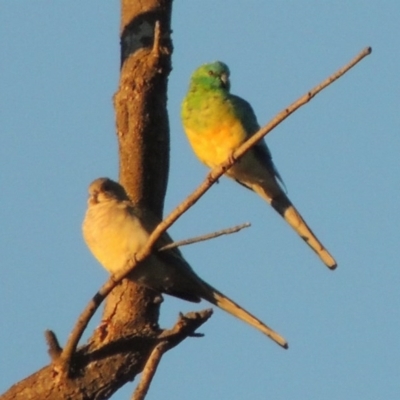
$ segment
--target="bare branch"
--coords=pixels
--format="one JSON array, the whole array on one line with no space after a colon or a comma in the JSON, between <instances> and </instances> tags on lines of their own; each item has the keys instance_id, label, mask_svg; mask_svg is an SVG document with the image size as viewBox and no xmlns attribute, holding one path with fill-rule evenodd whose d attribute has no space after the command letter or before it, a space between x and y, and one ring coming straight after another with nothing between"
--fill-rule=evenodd
<instances>
[{"instance_id":1,"label":"bare branch","mask_svg":"<svg viewBox=\"0 0 400 400\"><path fill-rule=\"evenodd\" d=\"M69 337L66 345L57 361L59 372L66 377L69 375L71 360L80 339L90 320L102 302L117 284L118 282L114 280L112 275L93 297L79 317Z\"/></svg>"},{"instance_id":2,"label":"bare branch","mask_svg":"<svg viewBox=\"0 0 400 400\"><path fill-rule=\"evenodd\" d=\"M136 257L137 262L141 261L151 253L151 249L159 238L179 217L196 203L203 194L207 192L214 183L242 156L253 146L273 129L299 108L307 103L316 95L343 75L365 57L371 53L372 49L367 47L350 62L293 103L289 107L282 111L266 125L234 151L233 155L221 164L210 171L201 185L196 189L162 221L152 233L146 245ZM129 264L128 267L114 278L117 280L121 279L129 273L134 267L129 268Z\"/></svg>"},{"instance_id":3,"label":"bare branch","mask_svg":"<svg viewBox=\"0 0 400 400\"><path fill-rule=\"evenodd\" d=\"M160 361L163 354L167 351L169 347L168 342L164 341L157 344L154 348L150 356L147 361L145 366L142 372L141 380L139 384L136 388L131 400L143 400L147 393Z\"/></svg>"},{"instance_id":4,"label":"bare branch","mask_svg":"<svg viewBox=\"0 0 400 400\"><path fill-rule=\"evenodd\" d=\"M163 331L158 338L162 340L155 346L143 370L141 380L136 389L132 397L132 400L143 400L147 393L158 366L164 353L181 342L185 338L189 336L194 337L203 337L203 335L195 332L196 329L210 318L213 312L212 308L196 312L191 312L184 315L181 314L177 322L172 329Z\"/></svg>"},{"instance_id":5,"label":"bare branch","mask_svg":"<svg viewBox=\"0 0 400 400\"><path fill-rule=\"evenodd\" d=\"M50 357L53 362L57 359L58 359L62 351L62 349L56 336L54 332L50 330L46 330L45 332L45 336L46 342L48 346L48 353Z\"/></svg>"},{"instance_id":6,"label":"bare branch","mask_svg":"<svg viewBox=\"0 0 400 400\"><path fill-rule=\"evenodd\" d=\"M138 263L143 261L150 255L155 244L161 236L179 217L196 203L204 193L206 193L215 182L242 156L253 146L273 129L299 108L307 103L320 92L347 72L365 57L371 53L372 48L366 48L347 64L308 92L282 111L267 124L240 146L228 159L218 166L212 169L207 175L205 180L180 204L157 226L150 236L148 241L141 251L136 255L134 260L128 260L124 269L110 277L110 278L102 287L87 306L80 316L76 325L73 330L63 351L60 358L61 364L60 363L61 372L68 373L72 356L83 333L90 319L94 314L99 305L115 286L133 270Z\"/></svg>"},{"instance_id":7,"label":"bare branch","mask_svg":"<svg viewBox=\"0 0 400 400\"><path fill-rule=\"evenodd\" d=\"M164 251L169 249L183 246L216 238L220 236L235 233L243 229L251 226L251 223L244 223L244 224L233 226L235 227L228 228L208 234L195 237L171 243L160 248L158 251Z\"/></svg>"},{"instance_id":8,"label":"bare branch","mask_svg":"<svg viewBox=\"0 0 400 400\"><path fill-rule=\"evenodd\" d=\"M273 129L299 108L307 103L320 92L342 76L352 68L364 58L373 52L371 47L365 48L347 64L316 86L285 109L280 112L268 123L252 136L237 149L234 152L232 156L233 160L228 160L210 172L210 179L217 179L221 176L219 172L219 168L225 168L224 172L230 168L235 163L237 159L241 157L253 146ZM213 174L216 169L217 171Z\"/></svg>"}]
</instances>

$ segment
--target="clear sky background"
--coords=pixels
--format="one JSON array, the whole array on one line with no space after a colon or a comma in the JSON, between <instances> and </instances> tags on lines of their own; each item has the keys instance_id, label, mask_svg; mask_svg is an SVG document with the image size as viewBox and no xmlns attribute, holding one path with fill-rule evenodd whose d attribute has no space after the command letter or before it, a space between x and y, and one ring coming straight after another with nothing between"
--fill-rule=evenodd
<instances>
[{"instance_id":1,"label":"clear sky background","mask_svg":"<svg viewBox=\"0 0 400 400\"><path fill-rule=\"evenodd\" d=\"M348 61L366 46L372 46L373 54L288 119L266 138L287 188L289 196L338 262L338 269L331 273L270 207L255 194L224 178L169 231L176 240L194 236L249 221L253 227L238 234L183 248L183 252L198 274L254 313L287 338L291 348L286 352L255 330L219 310L200 330L206 337L189 339L164 357L147 398L232 399L400 399L399 302L400 270L399 266L400 104L399 2L331 1L175 1L173 16L173 68L169 83L168 104L171 128L171 167L165 211L170 211L204 179L207 170L192 154L180 123L180 103L187 89L190 73L202 63L221 59L231 67L232 91L251 102L261 125ZM0 392L50 362L42 331L53 328L63 344L84 306L108 276L86 249L81 236L81 223L86 207L87 185L98 176L118 177L118 162L112 97L117 88L119 73L119 1L0 1L0 221L1 225L0 348ZM167 297L162 307L161 325L171 328L179 312L206 308L209 304L194 305ZM113 399L128 399L137 381L121 389ZM99 311L85 338L99 321Z\"/></svg>"}]
</instances>

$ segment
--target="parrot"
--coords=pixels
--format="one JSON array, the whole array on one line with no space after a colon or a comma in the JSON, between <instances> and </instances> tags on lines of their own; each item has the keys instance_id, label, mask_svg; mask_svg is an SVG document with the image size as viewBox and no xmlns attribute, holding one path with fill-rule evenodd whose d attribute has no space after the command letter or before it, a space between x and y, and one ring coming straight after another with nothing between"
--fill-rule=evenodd
<instances>
[{"instance_id":1,"label":"parrot","mask_svg":"<svg viewBox=\"0 0 400 400\"><path fill-rule=\"evenodd\" d=\"M152 232L161 221L149 210L137 207L129 198L123 186L108 178L99 178L90 183L88 206L82 226L83 236L88 247L94 256L110 274L118 272L124 268L146 244ZM160 293L164 293L191 302L199 302L203 299L208 301L259 330L286 350L288 345L285 339L243 308L200 278L186 261L178 248L171 248L164 251L153 251L151 256L135 266L127 277L133 281ZM173 242L168 234L164 233L155 245L158 249Z\"/></svg>"},{"instance_id":2,"label":"parrot","mask_svg":"<svg viewBox=\"0 0 400 400\"><path fill-rule=\"evenodd\" d=\"M260 127L252 107L248 102L240 97L230 93L230 68L223 62L217 61L211 63L203 64L194 71L191 77L188 91L182 102L181 109L181 118L184 131L195 154L201 162L210 168L214 168L232 156L233 152L244 142L258 131ZM329 269L334 270L337 266L336 261L318 239L288 197L281 177L273 162L271 153L265 141L261 140L239 159L225 174L247 188L253 191L272 206L319 257Z\"/></svg>"}]
</instances>

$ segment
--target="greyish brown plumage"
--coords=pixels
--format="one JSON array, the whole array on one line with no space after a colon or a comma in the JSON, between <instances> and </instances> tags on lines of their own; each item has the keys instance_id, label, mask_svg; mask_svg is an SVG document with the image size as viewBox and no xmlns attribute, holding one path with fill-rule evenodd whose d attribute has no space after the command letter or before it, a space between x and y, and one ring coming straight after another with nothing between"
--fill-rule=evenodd
<instances>
[{"instance_id":1,"label":"greyish brown plumage","mask_svg":"<svg viewBox=\"0 0 400 400\"><path fill-rule=\"evenodd\" d=\"M114 273L122 269L146 243L151 233L159 222L151 213L139 210L129 199L123 187L118 183L106 178L98 178L89 185L89 194L88 207L83 224L83 236L89 248L95 257L109 273ZM204 299L215 305L259 330L284 348L288 347L286 340L258 319L210 285L198 277L177 248L156 252L143 262L137 265L128 277L142 285L162 293L168 294L188 301L199 302ZM156 244L158 248L173 241L165 232Z\"/></svg>"}]
</instances>

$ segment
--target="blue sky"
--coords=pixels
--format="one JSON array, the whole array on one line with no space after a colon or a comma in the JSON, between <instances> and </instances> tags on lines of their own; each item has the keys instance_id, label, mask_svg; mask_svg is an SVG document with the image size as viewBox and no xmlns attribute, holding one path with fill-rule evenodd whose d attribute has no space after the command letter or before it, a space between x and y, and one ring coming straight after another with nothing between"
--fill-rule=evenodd
<instances>
[{"instance_id":1,"label":"blue sky","mask_svg":"<svg viewBox=\"0 0 400 400\"><path fill-rule=\"evenodd\" d=\"M292 201L340 264L332 273L258 196L224 178L169 231L176 240L190 237L249 221L253 227L238 234L183 248L184 255L198 274L269 324L288 339L291 349L284 351L250 327L217 309L211 320L200 329L206 336L201 339L190 339L164 356L147 398L251 399L396 399L400 396L398 332L400 328L399 301L399 199L400 56L398 50L400 3L396 1L374 2L267 1L261 0L215 2L175 1L173 17L174 54L168 94L171 131L171 167L165 211L170 211L202 181L207 171L195 158L183 133L179 117L180 103L187 88L190 74L200 64L219 59L230 65L232 91L251 102L261 125L368 46L372 46L374 53L269 134L267 140ZM28 2L0 2L0 173L1 269L0 392L49 362L43 335L45 328L54 329L63 344L85 304L108 276L85 247L80 232L89 183L98 176L118 177L118 163L112 100L119 78L119 1L53 2L32 0ZM162 307L161 325L171 327L179 312L205 308L167 297ZM112 398L127 399L137 382L125 386ZM98 312L85 338L99 321Z\"/></svg>"}]
</instances>

